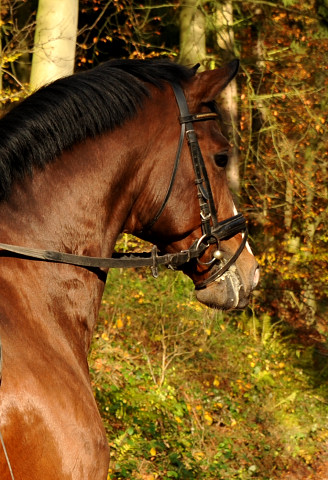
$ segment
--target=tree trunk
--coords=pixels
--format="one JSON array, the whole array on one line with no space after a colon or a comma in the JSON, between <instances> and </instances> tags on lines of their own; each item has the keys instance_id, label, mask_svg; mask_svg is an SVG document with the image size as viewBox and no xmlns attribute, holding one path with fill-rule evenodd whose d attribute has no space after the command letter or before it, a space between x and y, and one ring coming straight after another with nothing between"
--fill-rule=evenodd
<instances>
[{"instance_id":1,"label":"tree trunk","mask_svg":"<svg viewBox=\"0 0 328 480\"><path fill-rule=\"evenodd\" d=\"M230 189L238 195L240 191L239 157L239 137L237 128L238 122L238 102L237 98L238 94L237 82L234 78L224 90L221 95L224 119L228 133L228 136L232 146L227 167L227 177Z\"/></svg>"},{"instance_id":2,"label":"tree trunk","mask_svg":"<svg viewBox=\"0 0 328 480\"><path fill-rule=\"evenodd\" d=\"M206 55L205 16L201 9L201 2L198 0L185 0L181 8L180 15L180 50L179 63L190 66L194 66L195 64L200 63L202 69Z\"/></svg>"},{"instance_id":3,"label":"tree trunk","mask_svg":"<svg viewBox=\"0 0 328 480\"><path fill-rule=\"evenodd\" d=\"M75 53L77 31L78 11L78 0L39 0L39 5L37 14L35 38L30 84L32 90L61 77L72 74L74 69Z\"/></svg>"},{"instance_id":4,"label":"tree trunk","mask_svg":"<svg viewBox=\"0 0 328 480\"><path fill-rule=\"evenodd\" d=\"M27 2L19 2L16 11L16 16L18 29L18 33L22 33L20 36L19 47L20 55L14 65L17 78L20 83L26 84L29 82L31 73L31 45L29 39L30 37L28 33L33 28L34 30L33 14L36 10L37 4L37 0L30 0Z\"/></svg>"},{"instance_id":5,"label":"tree trunk","mask_svg":"<svg viewBox=\"0 0 328 480\"><path fill-rule=\"evenodd\" d=\"M303 254L308 258L308 264L311 265L311 257L313 254L315 242L315 234L321 219L319 214L318 218L314 215L315 209L314 205L315 199L315 187L316 167L313 156L310 155L306 163L304 171L304 175L306 190L306 199L305 222L304 230L306 235L306 249ZM306 318L308 325L315 325L316 321L316 316L318 307L314 285L313 283L315 280L310 274L307 281L304 285L304 300L307 306Z\"/></svg>"},{"instance_id":6,"label":"tree trunk","mask_svg":"<svg viewBox=\"0 0 328 480\"><path fill-rule=\"evenodd\" d=\"M240 190L239 157L239 138L237 129L238 119L238 102L237 100L238 92L236 79L233 79L221 94L223 117L225 124L227 134L232 144L232 148L227 169L227 174L229 185L232 191L238 194ZM217 6L215 23L217 27L217 43L223 58L231 60L234 56L233 8L231 0Z\"/></svg>"}]
</instances>

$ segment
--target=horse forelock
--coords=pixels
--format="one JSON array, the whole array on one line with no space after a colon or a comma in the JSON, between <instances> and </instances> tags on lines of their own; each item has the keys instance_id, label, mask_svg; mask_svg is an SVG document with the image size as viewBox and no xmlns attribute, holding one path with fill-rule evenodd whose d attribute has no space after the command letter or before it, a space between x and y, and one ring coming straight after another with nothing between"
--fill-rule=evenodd
<instances>
[{"instance_id":1,"label":"horse forelock","mask_svg":"<svg viewBox=\"0 0 328 480\"><path fill-rule=\"evenodd\" d=\"M62 152L87 139L115 129L136 115L145 98L149 97L149 84L161 89L165 82L185 82L194 75L195 71L167 60L113 60L105 63L89 71L79 73L58 80L40 89L19 104L0 120L0 199L4 198L10 193L13 182L33 173L34 168L42 168L59 156Z\"/></svg>"}]
</instances>

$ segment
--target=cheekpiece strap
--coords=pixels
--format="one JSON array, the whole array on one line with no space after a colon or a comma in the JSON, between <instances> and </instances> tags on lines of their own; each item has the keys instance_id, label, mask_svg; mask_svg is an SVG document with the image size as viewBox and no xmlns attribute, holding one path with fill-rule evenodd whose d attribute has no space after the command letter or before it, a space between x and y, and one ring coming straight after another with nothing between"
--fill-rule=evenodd
<instances>
[{"instance_id":1,"label":"cheekpiece strap","mask_svg":"<svg viewBox=\"0 0 328 480\"><path fill-rule=\"evenodd\" d=\"M190 114L191 115L180 116L179 119L180 124L182 124L192 122L205 121L209 120L216 119L218 118L218 114L213 112L207 112L209 113Z\"/></svg>"}]
</instances>

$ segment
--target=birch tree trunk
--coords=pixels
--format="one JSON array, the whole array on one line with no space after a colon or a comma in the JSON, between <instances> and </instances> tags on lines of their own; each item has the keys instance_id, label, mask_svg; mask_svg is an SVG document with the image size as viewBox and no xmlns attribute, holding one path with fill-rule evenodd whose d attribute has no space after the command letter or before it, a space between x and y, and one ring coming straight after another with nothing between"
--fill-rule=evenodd
<instances>
[{"instance_id":1,"label":"birch tree trunk","mask_svg":"<svg viewBox=\"0 0 328 480\"><path fill-rule=\"evenodd\" d=\"M56 79L73 73L74 68L78 15L78 0L39 0L39 4L37 13L35 37L30 84L32 90L50 82Z\"/></svg>"},{"instance_id":2,"label":"birch tree trunk","mask_svg":"<svg viewBox=\"0 0 328 480\"><path fill-rule=\"evenodd\" d=\"M201 65L200 70L203 69L203 66L206 55L205 16L201 9L201 0L185 0L181 8L180 15L180 50L179 63L189 66L193 66L200 62Z\"/></svg>"},{"instance_id":3,"label":"birch tree trunk","mask_svg":"<svg viewBox=\"0 0 328 480\"><path fill-rule=\"evenodd\" d=\"M239 159L239 140L237 128L238 122L238 92L236 79L233 79L221 94L223 114L224 121L226 125L227 132L232 145L232 148L227 169L227 175L230 188L238 195L240 188ZM217 42L219 49L224 52L224 57L234 58L234 43L233 20L233 8L231 0L226 2L217 4L216 17L215 21L217 29Z\"/></svg>"}]
</instances>

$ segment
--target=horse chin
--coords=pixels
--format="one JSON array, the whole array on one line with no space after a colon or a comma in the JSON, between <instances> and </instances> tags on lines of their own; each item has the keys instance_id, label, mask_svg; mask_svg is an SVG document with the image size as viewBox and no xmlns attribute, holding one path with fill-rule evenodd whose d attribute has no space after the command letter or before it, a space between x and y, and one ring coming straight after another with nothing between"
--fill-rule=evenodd
<instances>
[{"instance_id":1,"label":"horse chin","mask_svg":"<svg viewBox=\"0 0 328 480\"><path fill-rule=\"evenodd\" d=\"M237 272L228 271L220 278L210 284L205 288L196 291L196 296L197 300L209 307L224 310L240 309L246 307L249 302L249 295L246 295L240 278Z\"/></svg>"}]
</instances>

